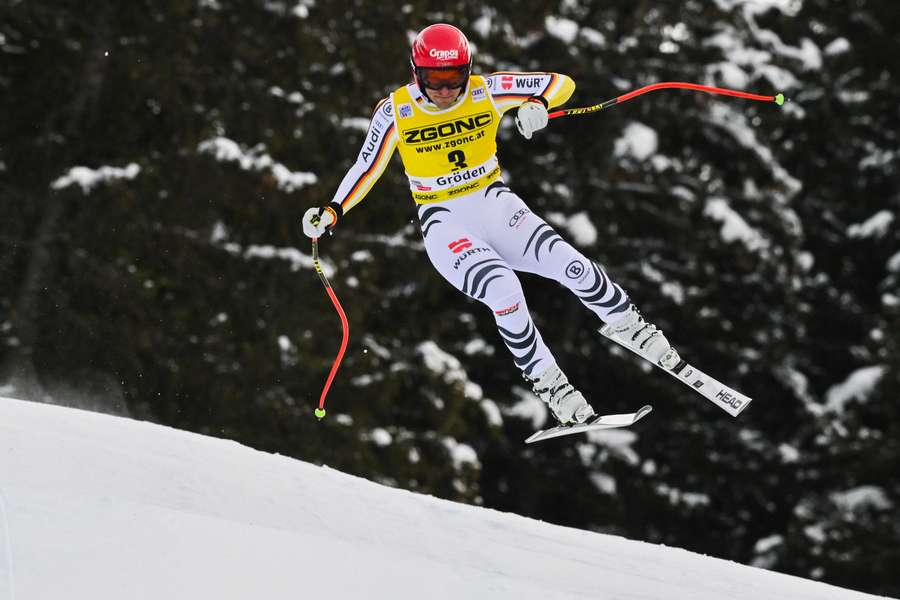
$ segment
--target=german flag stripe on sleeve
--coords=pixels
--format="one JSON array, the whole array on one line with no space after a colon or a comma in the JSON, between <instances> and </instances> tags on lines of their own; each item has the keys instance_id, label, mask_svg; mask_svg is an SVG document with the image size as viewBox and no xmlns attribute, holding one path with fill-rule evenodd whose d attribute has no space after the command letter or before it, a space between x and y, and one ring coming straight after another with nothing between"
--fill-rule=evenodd
<instances>
[{"instance_id":1,"label":"german flag stripe on sleeve","mask_svg":"<svg viewBox=\"0 0 900 600\"><path fill-rule=\"evenodd\" d=\"M550 73L551 77L549 82L545 88L541 92L539 95L546 97L544 98L549 98L549 91L553 88L554 84L558 81L559 77L556 73Z\"/></svg>"},{"instance_id":2,"label":"german flag stripe on sleeve","mask_svg":"<svg viewBox=\"0 0 900 600\"><path fill-rule=\"evenodd\" d=\"M376 156L368 168L363 172L352 186L349 192L339 201L345 212L357 203L353 201L355 196L360 195L360 200L363 194L359 194L360 190L365 189L375 182L383 171L386 166L387 160L395 147L395 143L393 139L395 124L392 122L385 133L382 137L381 142L377 150ZM382 102L377 107L381 107Z\"/></svg>"},{"instance_id":3,"label":"german flag stripe on sleeve","mask_svg":"<svg viewBox=\"0 0 900 600\"><path fill-rule=\"evenodd\" d=\"M492 97L499 109L503 112L534 96L540 96L547 100L549 107L559 106L567 101L571 96L575 88L574 81L568 76L552 72L514 72L502 71L488 75L494 83ZM541 82L540 87L531 87L534 83L523 85L523 81L532 81L539 77ZM504 84L508 85L508 89L503 89Z\"/></svg>"}]
</instances>

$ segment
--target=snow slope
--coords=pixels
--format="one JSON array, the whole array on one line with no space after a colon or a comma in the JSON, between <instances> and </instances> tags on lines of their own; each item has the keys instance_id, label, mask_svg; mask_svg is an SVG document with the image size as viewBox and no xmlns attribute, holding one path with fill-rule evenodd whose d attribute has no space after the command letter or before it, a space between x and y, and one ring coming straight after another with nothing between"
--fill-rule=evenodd
<instances>
[{"instance_id":1,"label":"snow slope","mask_svg":"<svg viewBox=\"0 0 900 600\"><path fill-rule=\"evenodd\" d=\"M690 599L695 600L861 599L873 596L661 546L552 525L509 514L458 504L383 486L322 467L255 451L239 444L136 421L60 407L0 398L0 600L190 599L311 598L331 599L516 598Z\"/></svg>"}]
</instances>

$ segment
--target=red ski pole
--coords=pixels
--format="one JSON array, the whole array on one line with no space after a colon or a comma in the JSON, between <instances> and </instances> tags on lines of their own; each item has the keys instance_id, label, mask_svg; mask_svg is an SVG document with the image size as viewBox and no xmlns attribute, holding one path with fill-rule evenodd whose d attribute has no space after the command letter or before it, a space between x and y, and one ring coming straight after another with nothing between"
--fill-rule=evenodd
<instances>
[{"instance_id":1,"label":"red ski pole","mask_svg":"<svg viewBox=\"0 0 900 600\"><path fill-rule=\"evenodd\" d=\"M320 420L325 417L326 412L324 408L325 399L341 362L348 344L349 334L349 324L345 313L329 281L325 275L321 267L318 256L318 238L312 238L312 258L316 271L326 290L340 318L342 327L342 340L339 351L330 371L321 394L318 407L315 411L315 416Z\"/></svg>"},{"instance_id":2,"label":"red ski pole","mask_svg":"<svg viewBox=\"0 0 900 600\"><path fill-rule=\"evenodd\" d=\"M663 82L646 86L593 106L558 110L547 114L550 119L566 116L594 113L609 107L622 103L649 92L661 89L686 89L721 95L725 95L763 102L773 102L781 106L786 101L782 93L774 96L766 96L728 89L706 86L692 83L676 82Z\"/></svg>"}]
</instances>

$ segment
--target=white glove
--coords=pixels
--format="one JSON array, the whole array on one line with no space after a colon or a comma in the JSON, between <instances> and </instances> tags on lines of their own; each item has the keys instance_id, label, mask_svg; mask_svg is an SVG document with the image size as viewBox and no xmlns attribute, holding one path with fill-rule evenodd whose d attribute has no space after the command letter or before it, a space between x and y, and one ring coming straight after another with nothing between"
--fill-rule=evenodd
<instances>
[{"instance_id":1,"label":"white glove","mask_svg":"<svg viewBox=\"0 0 900 600\"><path fill-rule=\"evenodd\" d=\"M548 112L543 103L538 100L528 100L521 105L518 110L515 122L520 133L527 139L531 139L533 133L545 127L548 122Z\"/></svg>"},{"instance_id":2,"label":"white glove","mask_svg":"<svg viewBox=\"0 0 900 600\"><path fill-rule=\"evenodd\" d=\"M319 238L332 226L336 223L336 214L333 208L327 207L314 207L307 210L302 220L303 231L305 235L311 238Z\"/></svg>"}]
</instances>

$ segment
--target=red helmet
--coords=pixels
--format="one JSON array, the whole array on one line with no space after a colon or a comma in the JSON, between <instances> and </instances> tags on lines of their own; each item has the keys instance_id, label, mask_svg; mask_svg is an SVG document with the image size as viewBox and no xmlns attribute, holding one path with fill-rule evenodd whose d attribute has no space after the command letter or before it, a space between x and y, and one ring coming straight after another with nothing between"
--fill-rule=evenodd
<instances>
[{"instance_id":1,"label":"red helmet","mask_svg":"<svg viewBox=\"0 0 900 600\"><path fill-rule=\"evenodd\" d=\"M458 29L451 25L442 23L428 26L417 35L412 47L412 63L414 67L426 67L435 68L471 65L469 43L465 35Z\"/></svg>"},{"instance_id":2,"label":"red helmet","mask_svg":"<svg viewBox=\"0 0 900 600\"><path fill-rule=\"evenodd\" d=\"M468 40L462 32L452 25L440 23L428 26L419 33L412 45L411 62L417 83L425 94L425 88L439 89L441 87L464 87L467 82L472 63L472 59Z\"/></svg>"}]
</instances>

